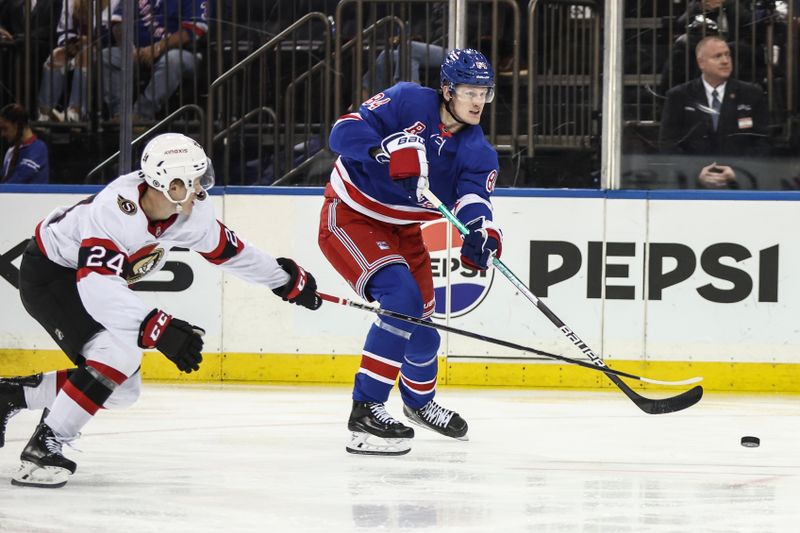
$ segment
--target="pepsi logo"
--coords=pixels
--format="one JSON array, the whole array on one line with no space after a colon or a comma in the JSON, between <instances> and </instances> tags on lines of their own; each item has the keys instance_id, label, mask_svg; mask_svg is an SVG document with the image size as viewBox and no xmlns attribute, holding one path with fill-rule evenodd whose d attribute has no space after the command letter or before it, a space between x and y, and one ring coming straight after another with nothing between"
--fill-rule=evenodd
<instances>
[{"instance_id":1,"label":"pepsi logo","mask_svg":"<svg viewBox=\"0 0 800 533\"><path fill-rule=\"evenodd\" d=\"M436 303L433 317L444 318L446 314L446 288L449 279L451 287L449 309L451 317L459 317L472 311L484 300L490 289L494 275L494 270L478 271L462 266L460 259L460 247L463 242L457 229L442 218L422 225L422 235L431 257L434 289ZM450 247L447 246L447 232L449 226L451 233Z\"/></svg>"}]
</instances>

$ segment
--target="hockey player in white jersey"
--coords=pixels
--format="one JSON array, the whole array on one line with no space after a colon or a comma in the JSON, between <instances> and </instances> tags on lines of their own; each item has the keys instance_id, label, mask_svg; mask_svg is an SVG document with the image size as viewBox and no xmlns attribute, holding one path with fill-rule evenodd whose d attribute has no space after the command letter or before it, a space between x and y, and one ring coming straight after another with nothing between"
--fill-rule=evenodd
<instances>
[{"instance_id":1,"label":"hockey player in white jersey","mask_svg":"<svg viewBox=\"0 0 800 533\"><path fill-rule=\"evenodd\" d=\"M22 258L20 269L20 295L25 308L48 332L77 367L66 370L16 378L0 378L0 448L4 443L6 423L21 409L46 409L41 421L21 455L22 466L11 482L20 486L61 487L76 470L76 464L64 456L62 446L77 438L82 428L100 408L129 407L139 397L142 349L158 349L184 373L200 369L204 329L171 316L167 310L151 309L127 286L161 269L172 247L193 249L210 262L250 282L265 285L284 300L314 310L321 305L314 278L289 258L274 258L239 239L234 232L218 221L206 191L214 185L213 167L198 143L180 133L156 136L144 149L140 170L119 177L98 193L73 206L54 209L38 226Z\"/></svg>"}]
</instances>

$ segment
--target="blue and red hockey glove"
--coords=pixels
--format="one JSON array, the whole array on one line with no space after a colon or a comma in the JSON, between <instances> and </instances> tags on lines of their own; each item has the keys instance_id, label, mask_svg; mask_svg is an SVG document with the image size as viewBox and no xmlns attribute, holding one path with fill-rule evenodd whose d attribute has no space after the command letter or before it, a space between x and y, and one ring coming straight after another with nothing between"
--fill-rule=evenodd
<instances>
[{"instance_id":1,"label":"blue and red hockey glove","mask_svg":"<svg viewBox=\"0 0 800 533\"><path fill-rule=\"evenodd\" d=\"M487 221L483 216L468 223L467 226L471 232L465 236L461 249L461 261L465 266L477 270L487 270L493 256L499 258L502 252L502 232L491 221Z\"/></svg>"}]
</instances>

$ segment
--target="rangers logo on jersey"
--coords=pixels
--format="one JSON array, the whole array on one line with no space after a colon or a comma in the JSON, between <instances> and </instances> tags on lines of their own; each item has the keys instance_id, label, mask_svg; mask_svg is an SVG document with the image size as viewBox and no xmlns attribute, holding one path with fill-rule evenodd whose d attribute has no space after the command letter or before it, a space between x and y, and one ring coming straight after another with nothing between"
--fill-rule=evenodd
<instances>
[{"instance_id":1,"label":"rangers logo on jersey","mask_svg":"<svg viewBox=\"0 0 800 533\"><path fill-rule=\"evenodd\" d=\"M136 214L138 210L135 203L125 198L121 195L117 195L117 204L122 212L128 215L132 216Z\"/></svg>"},{"instance_id":2,"label":"rangers logo on jersey","mask_svg":"<svg viewBox=\"0 0 800 533\"><path fill-rule=\"evenodd\" d=\"M492 170L487 176L486 185L486 191L491 194L495 188L498 174L496 170Z\"/></svg>"}]
</instances>

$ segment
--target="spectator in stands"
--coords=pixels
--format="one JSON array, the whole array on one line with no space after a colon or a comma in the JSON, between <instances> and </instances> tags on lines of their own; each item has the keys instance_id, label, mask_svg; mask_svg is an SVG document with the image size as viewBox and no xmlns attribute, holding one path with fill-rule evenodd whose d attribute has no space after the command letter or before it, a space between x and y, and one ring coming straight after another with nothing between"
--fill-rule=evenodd
<instances>
[{"instance_id":1,"label":"spectator in stands","mask_svg":"<svg viewBox=\"0 0 800 533\"><path fill-rule=\"evenodd\" d=\"M392 40L393 50L381 50L374 63L374 75L368 70L362 78L362 102L378 91L391 86L400 81L410 81L420 84L424 82L426 77L422 75L422 69L435 69L435 77L432 81L432 88L437 88L439 83L439 70L448 50L442 45L446 43L447 23L443 6L437 4L430 6L418 6L412 7L405 22L406 26L407 55L410 62L409 79L401 80L401 68L399 44L401 40L396 35ZM387 62L393 70L392 78L388 78Z\"/></svg>"},{"instance_id":2,"label":"spectator in stands","mask_svg":"<svg viewBox=\"0 0 800 533\"><path fill-rule=\"evenodd\" d=\"M730 78L733 66L729 47L721 37L711 36L700 41L696 48L696 61L702 76L671 89L668 93L660 127L659 143L663 152L709 156L711 162L700 170L698 177L700 185L706 187L736 187L736 175L732 167L717 163L725 156L766 155L770 149L767 137L769 119L766 98L760 86Z\"/></svg>"},{"instance_id":3,"label":"spectator in stands","mask_svg":"<svg viewBox=\"0 0 800 533\"><path fill-rule=\"evenodd\" d=\"M47 183L49 179L48 149L45 143L36 136L30 128L28 114L20 104L10 104L0 109L0 137L10 145L3 159L2 172L0 176L0 183Z\"/></svg>"},{"instance_id":4,"label":"spectator in stands","mask_svg":"<svg viewBox=\"0 0 800 533\"><path fill-rule=\"evenodd\" d=\"M425 68L440 67L447 53L447 49L437 45L425 43L418 40L409 41L410 65L411 63L410 80L419 84L421 80L420 69ZM400 66L399 50L395 49L391 51L394 68L393 80L387 80L386 75L387 51L383 51L376 57L374 72L376 85L372 87L370 82L373 75L368 71L363 75L362 84L364 90L363 99L364 101L376 91L391 86L400 81Z\"/></svg>"},{"instance_id":5,"label":"spectator in stands","mask_svg":"<svg viewBox=\"0 0 800 533\"><path fill-rule=\"evenodd\" d=\"M30 48L26 49L26 30L25 5L29 0L0 0L0 83L12 93L12 100L7 100L7 90L0 92L0 106L11 101L19 100L25 102L35 94L23 94L24 77L20 74L26 53L30 56L32 65L40 65L51 51L60 4L59 0L30 0L30 30L27 36L30 40ZM31 93L36 90L35 82L31 87Z\"/></svg>"},{"instance_id":6,"label":"spectator in stands","mask_svg":"<svg viewBox=\"0 0 800 533\"><path fill-rule=\"evenodd\" d=\"M0 41L8 42L15 41L23 42L25 31L25 0L1 0L0 5ZM53 30L53 21L57 13L54 14L54 0L40 0L31 2L31 39L34 43L39 42L48 42Z\"/></svg>"},{"instance_id":7,"label":"spectator in stands","mask_svg":"<svg viewBox=\"0 0 800 533\"><path fill-rule=\"evenodd\" d=\"M500 32L503 37L499 39L499 52L501 57L498 66L498 75L502 77L513 76L513 51L514 19L511 15L511 9L504 9L500 18ZM519 39L519 76L528 76L528 0L516 0L518 8L520 32ZM583 19L583 6L572 6L570 10L572 19Z\"/></svg>"},{"instance_id":8,"label":"spectator in stands","mask_svg":"<svg viewBox=\"0 0 800 533\"><path fill-rule=\"evenodd\" d=\"M89 88L87 82L87 67L91 59L91 53L94 48L88 34L90 24L96 21L95 9L101 9L102 28L94 30L93 35L105 41L112 14L120 0L63 0L62 8L57 30L57 39L58 47L53 50L42 67L42 81L39 91L39 121L51 120L76 122L81 120L87 107ZM68 106L64 113L55 108L61 98L68 71L73 72Z\"/></svg>"},{"instance_id":9,"label":"spectator in stands","mask_svg":"<svg viewBox=\"0 0 800 533\"><path fill-rule=\"evenodd\" d=\"M204 0L138 0L138 14L134 28L135 62L150 71L151 77L143 92L136 99L133 110L134 116L147 121L151 121L173 93L177 90L183 77L194 73L199 57L190 49L193 41L204 36L208 29L208 2ZM118 118L121 111L122 57L120 48L115 46L103 50L104 76L108 76L104 97L112 119ZM117 43L121 43L121 29L119 23L122 19L122 4L121 2L112 18L112 32Z\"/></svg>"},{"instance_id":10,"label":"spectator in stands","mask_svg":"<svg viewBox=\"0 0 800 533\"><path fill-rule=\"evenodd\" d=\"M756 71L750 60L752 49L749 43L752 36L754 21L752 12L746 4L738 0L690 0L686 6L686 10L678 19L675 26L678 36L674 43L670 57L664 67L660 87L661 95L671 87L699 76L695 61L685 59L702 39L708 36L718 36L728 43L733 55L737 60L738 78L753 80Z\"/></svg>"}]
</instances>

